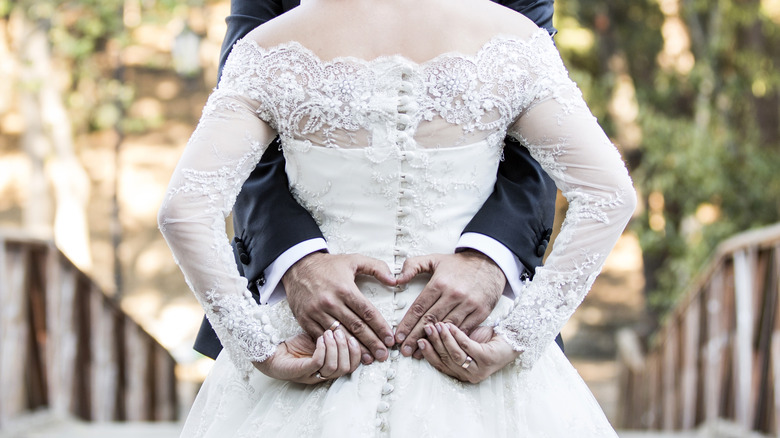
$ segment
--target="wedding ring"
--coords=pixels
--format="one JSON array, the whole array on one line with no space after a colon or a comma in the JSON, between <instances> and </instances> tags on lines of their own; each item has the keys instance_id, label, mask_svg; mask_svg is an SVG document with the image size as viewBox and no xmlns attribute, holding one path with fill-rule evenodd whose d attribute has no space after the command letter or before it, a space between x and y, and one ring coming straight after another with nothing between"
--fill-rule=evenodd
<instances>
[{"instance_id":1,"label":"wedding ring","mask_svg":"<svg viewBox=\"0 0 780 438\"><path fill-rule=\"evenodd\" d=\"M320 372L317 372L315 376L319 379L322 380L328 380L328 379L322 376Z\"/></svg>"},{"instance_id":2,"label":"wedding ring","mask_svg":"<svg viewBox=\"0 0 780 438\"><path fill-rule=\"evenodd\" d=\"M469 367L473 361L473 359L469 356L467 355L466 359L462 365L461 365L463 369L465 369L469 368Z\"/></svg>"},{"instance_id":3,"label":"wedding ring","mask_svg":"<svg viewBox=\"0 0 780 438\"><path fill-rule=\"evenodd\" d=\"M333 331L338 328L341 324L338 320L334 320L334 321L328 329L329 330Z\"/></svg>"}]
</instances>

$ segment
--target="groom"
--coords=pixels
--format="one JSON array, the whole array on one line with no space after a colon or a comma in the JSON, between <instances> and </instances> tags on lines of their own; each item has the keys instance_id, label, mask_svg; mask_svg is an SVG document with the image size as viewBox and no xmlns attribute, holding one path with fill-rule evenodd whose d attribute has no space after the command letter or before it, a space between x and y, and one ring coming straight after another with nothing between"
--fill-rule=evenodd
<instances>
[{"instance_id":1,"label":"groom","mask_svg":"<svg viewBox=\"0 0 780 438\"><path fill-rule=\"evenodd\" d=\"M356 274L372 272L371 264L358 256L327 254L327 244L314 220L291 196L284 168L285 164L277 137L244 185L236 201L233 214L235 237L233 243L239 272L247 279L249 288L259 303L273 303L285 297L302 328L315 338L339 322L342 328L355 336L363 346L362 363L387 359L389 346L401 343L401 353L407 356L415 354L424 323L448 320L468 333L488 316L501 294L522 293L522 281L532 275L535 267L540 265L552 232L556 187L524 147L508 137L494 191L463 232L455 254L441 256L431 270L432 278L398 326L391 328L356 287L354 280ZM297 0L232 0L227 32L221 52L220 72L234 43L257 26L297 6ZM553 0L495 1L522 13L552 34ZM195 350L214 359L222 347L205 317L195 344Z\"/></svg>"}]
</instances>

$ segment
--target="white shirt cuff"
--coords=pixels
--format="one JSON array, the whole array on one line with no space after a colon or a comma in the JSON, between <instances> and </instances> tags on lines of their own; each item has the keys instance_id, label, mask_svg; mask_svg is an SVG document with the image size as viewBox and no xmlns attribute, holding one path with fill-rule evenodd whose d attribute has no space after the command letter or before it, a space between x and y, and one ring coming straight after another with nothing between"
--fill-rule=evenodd
<instances>
[{"instance_id":1,"label":"white shirt cuff","mask_svg":"<svg viewBox=\"0 0 780 438\"><path fill-rule=\"evenodd\" d=\"M328 249L326 241L322 238L316 238L304 241L290 248L284 252L271 263L264 271L265 284L259 288L260 300L260 304L273 304L285 298L286 294L281 280L283 276L291 266L304 257L314 252Z\"/></svg>"},{"instance_id":2,"label":"white shirt cuff","mask_svg":"<svg viewBox=\"0 0 780 438\"><path fill-rule=\"evenodd\" d=\"M481 252L493 260L503 272L506 277L507 281L503 294L513 300L519 296L519 292L523 289L524 273L528 270L525 266L508 248L498 241L486 235L477 233L469 232L461 235L456 250L473 249Z\"/></svg>"}]
</instances>

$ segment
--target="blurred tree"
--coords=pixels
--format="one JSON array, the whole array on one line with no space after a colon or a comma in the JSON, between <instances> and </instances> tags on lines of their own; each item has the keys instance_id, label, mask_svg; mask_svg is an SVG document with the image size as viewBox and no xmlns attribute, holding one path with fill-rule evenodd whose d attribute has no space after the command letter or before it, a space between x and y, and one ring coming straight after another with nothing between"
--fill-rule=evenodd
<instances>
[{"instance_id":1,"label":"blurred tree","mask_svg":"<svg viewBox=\"0 0 780 438\"><path fill-rule=\"evenodd\" d=\"M780 164L780 1L762 0L560 0L556 1L561 38L557 39L574 77L584 88L586 96L607 130L622 148L645 205L633 226L642 244L649 309L660 316L672 305L721 240L734 233L780 220L780 179L775 175ZM585 48L567 42L566 34L573 30L592 32L593 44ZM600 101L597 96L612 96L608 101Z\"/></svg>"},{"instance_id":2,"label":"blurred tree","mask_svg":"<svg viewBox=\"0 0 780 438\"><path fill-rule=\"evenodd\" d=\"M91 262L86 210L90 197L90 179L78 158L75 138L86 133L101 130L114 130L117 149L121 143L126 110L133 100L134 90L123 79L122 49L132 40L132 28L151 20L168 21L176 11L186 11L189 6L203 3L199 0L184 1L164 0L0 0L0 36L13 55L15 94L24 127L19 146L27 154L32 170L27 186L28 191L23 208L23 225L29 230L45 235L53 235L60 248L82 269L89 270ZM119 240L119 224L115 219L115 245ZM117 275L121 272L117 261L115 268Z\"/></svg>"}]
</instances>

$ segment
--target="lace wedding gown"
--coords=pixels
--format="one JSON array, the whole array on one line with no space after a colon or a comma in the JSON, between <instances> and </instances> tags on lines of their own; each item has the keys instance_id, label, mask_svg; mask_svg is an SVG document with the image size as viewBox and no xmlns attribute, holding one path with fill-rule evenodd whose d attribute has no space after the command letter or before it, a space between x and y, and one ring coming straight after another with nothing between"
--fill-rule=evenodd
<instances>
[{"instance_id":1,"label":"lace wedding gown","mask_svg":"<svg viewBox=\"0 0 780 438\"><path fill-rule=\"evenodd\" d=\"M396 55L367 61L350 57L324 61L295 41L266 49L246 38L235 45L218 87L209 99L200 122L174 174L160 214L160 227L192 289L205 309L225 348L199 393L182 433L186 437L290 436L379 437L599 437L615 435L592 395L552 339L581 302L633 211L636 197L622 160L585 105L545 30L528 37L494 36L475 54L446 53L421 64ZM360 253L383 260L397 273L407 257L432 253L453 253L460 233L493 189L506 133L520 139L553 178L570 203L565 222L545 266L524 287L515 303L504 296L488 321L521 354L518 360L478 385L464 384L438 372L425 361L404 358L394 348L388 361L360 367L351 375L313 386L274 380L253 369L251 362L267 359L281 340L301 332L285 301L259 306L254 303L237 271L223 225L239 190L275 133L281 135L291 191L318 223L333 253ZM360 288L392 326L398 323L426 282L420 276L406 287L396 289L367 278L357 279Z\"/></svg>"}]
</instances>

